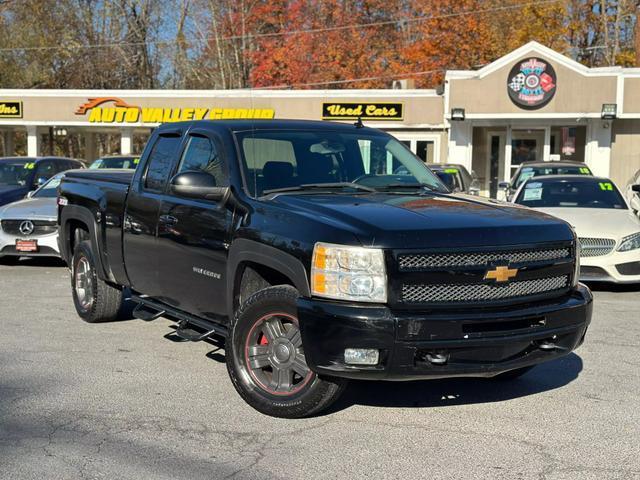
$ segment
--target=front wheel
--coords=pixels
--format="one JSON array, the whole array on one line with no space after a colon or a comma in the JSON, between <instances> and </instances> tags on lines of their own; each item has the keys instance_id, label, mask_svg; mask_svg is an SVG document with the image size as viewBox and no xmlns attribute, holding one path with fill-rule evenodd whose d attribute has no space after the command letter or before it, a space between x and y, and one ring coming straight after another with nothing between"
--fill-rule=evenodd
<instances>
[{"instance_id":1,"label":"front wheel","mask_svg":"<svg viewBox=\"0 0 640 480\"><path fill-rule=\"evenodd\" d=\"M72 294L77 313L81 318L90 323L110 321L117 319L122 302L123 295L121 290L110 285L97 277L96 272L94 255L90 241L85 240L77 244L74 250L72 262Z\"/></svg>"},{"instance_id":2,"label":"front wheel","mask_svg":"<svg viewBox=\"0 0 640 480\"><path fill-rule=\"evenodd\" d=\"M267 415L284 418L298 418L308 416L325 409L340 396L346 386L347 380L319 376L308 368L305 358L297 315L296 300L299 293L291 286L268 287L252 295L240 308L235 317L230 336L226 343L226 358L228 371L235 388L245 401L255 409Z\"/></svg>"}]
</instances>

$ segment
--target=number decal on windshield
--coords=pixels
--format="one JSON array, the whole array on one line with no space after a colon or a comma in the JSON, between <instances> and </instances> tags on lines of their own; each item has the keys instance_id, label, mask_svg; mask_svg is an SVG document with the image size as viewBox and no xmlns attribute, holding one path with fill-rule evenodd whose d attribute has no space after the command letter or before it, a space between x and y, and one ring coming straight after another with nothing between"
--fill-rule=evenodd
<instances>
[{"instance_id":1,"label":"number decal on windshield","mask_svg":"<svg viewBox=\"0 0 640 480\"><path fill-rule=\"evenodd\" d=\"M613 191L613 187L612 183L608 182L600 182L599 185L600 189L604 191Z\"/></svg>"}]
</instances>

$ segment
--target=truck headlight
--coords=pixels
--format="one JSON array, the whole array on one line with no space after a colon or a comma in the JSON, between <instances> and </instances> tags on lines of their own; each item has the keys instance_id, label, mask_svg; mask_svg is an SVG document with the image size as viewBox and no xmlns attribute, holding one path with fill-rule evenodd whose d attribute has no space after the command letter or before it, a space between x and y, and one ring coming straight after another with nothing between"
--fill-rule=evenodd
<instances>
[{"instance_id":1,"label":"truck headlight","mask_svg":"<svg viewBox=\"0 0 640 480\"><path fill-rule=\"evenodd\" d=\"M627 236L623 238L620 245L617 249L620 252L624 252L640 248L640 232Z\"/></svg>"},{"instance_id":2,"label":"truck headlight","mask_svg":"<svg viewBox=\"0 0 640 480\"><path fill-rule=\"evenodd\" d=\"M362 302L386 303L387 299L387 282L383 250L378 249L337 245L319 242L315 244L313 253L311 275L311 294L321 297Z\"/></svg>"},{"instance_id":3,"label":"truck headlight","mask_svg":"<svg viewBox=\"0 0 640 480\"><path fill-rule=\"evenodd\" d=\"M571 286L576 287L579 281L580 273L580 263L581 249L581 245L578 239L576 239L575 258L575 263L573 281Z\"/></svg>"}]
</instances>

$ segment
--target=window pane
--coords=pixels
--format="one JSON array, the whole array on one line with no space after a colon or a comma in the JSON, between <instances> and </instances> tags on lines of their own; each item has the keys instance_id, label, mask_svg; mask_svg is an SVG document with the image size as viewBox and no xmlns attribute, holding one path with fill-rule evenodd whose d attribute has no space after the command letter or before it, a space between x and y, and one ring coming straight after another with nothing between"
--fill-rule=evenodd
<instances>
[{"instance_id":1,"label":"window pane","mask_svg":"<svg viewBox=\"0 0 640 480\"><path fill-rule=\"evenodd\" d=\"M170 173L173 164L173 160L180 143L180 137L172 137L160 136L153 147L148 164L145 182L145 188L158 191L162 191Z\"/></svg>"},{"instance_id":2,"label":"window pane","mask_svg":"<svg viewBox=\"0 0 640 480\"><path fill-rule=\"evenodd\" d=\"M223 167L222 162L212 141L208 138L196 136L192 136L184 153L180 165L179 172L192 171L202 171L214 176L217 186L226 186L228 183Z\"/></svg>"},{"instance_id":3,"label":"window pane","mask_svg":"<svg viewBox=\"0 0 640 480\"><path fill-rule=\"evenodd\" d=\"M434 163L434 141L417 141L416 155L420 158L427 163Z\"/></svg>"}]
</instances>

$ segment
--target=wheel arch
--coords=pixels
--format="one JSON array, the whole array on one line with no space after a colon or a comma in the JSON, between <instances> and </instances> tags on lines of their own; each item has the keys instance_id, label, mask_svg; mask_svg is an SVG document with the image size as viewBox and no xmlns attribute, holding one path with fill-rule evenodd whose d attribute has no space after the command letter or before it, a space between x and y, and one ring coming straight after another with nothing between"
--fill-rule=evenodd
<instances>
[{"instance_id":1,"label":"wheel arch","mask_svg":"<svg viewBox=\"0 0 640 480\"><path fill-rule=\"evenodd\" d=\"M69 266L71 265L76 238L76 230L79 228L86 231L94 253L98 277L104 280L107 279L102 258L102 252L99 246L98 228L94 217L90 210L85 207L70 205L64 207L61 213L60 224L60 244L61 254Z\"/></svg>"},{"instance_id":2,"label":"wheel arch","mask_svg":"<svg viewBox=\"0 0 640 480\"><path fill-rule=\"evenodd\" d=\"M227 307L229 319L232 320L239 303L240 294L257 290L262 280L265 287L280 284L287 284L296 288L301 296L310 297L310 291L307 272L301 261L292 255L276 248L249 239L239 239L234 241L230 249L227 265ZM254 275L258 276L247 278L247 275ZM247 282L252 282L248 287Z\"/></svg>"}]
</instances>

